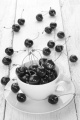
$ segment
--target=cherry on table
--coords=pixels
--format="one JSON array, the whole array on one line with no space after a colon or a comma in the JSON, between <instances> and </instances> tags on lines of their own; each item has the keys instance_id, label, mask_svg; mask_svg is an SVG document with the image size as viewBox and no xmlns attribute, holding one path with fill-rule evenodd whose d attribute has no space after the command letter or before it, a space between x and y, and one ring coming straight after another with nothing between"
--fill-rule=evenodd
<instances>
[{"instance_id":1,"label":"cherry on table","mask_svg":"<svg viewBox=\"0 0 80 120\"><path fill-rule=\"evenodd\" d=\"M5 65L10 65L12 61L11 58L7 57L5 57L2 59L2 63Z\"/></svg>"},{"instance_id":2,"label":"cherry on table","mask_svg":"<svg viewBox=\"0 0 80 120\"><path fill-rule=\"evenodd\" d=\"M65 37L65 33L62 31L61 31L57 33L58 38L63 39Z\"/></svg>"},{"instance_id":3,"label":"cherry on table","mask_svg":"<svg viewBox=\"0 0 80 120\"><path fill-rule=\"evenodd\" d=\"M1 80L1 84L3 85L7 85L7 84L10 80L10 78L8 77L2 77Z\"/></svg>"},{"instance_id":4,"label":"cherry on table","mask_svg":"<svg viewBox=\"0 0 80 120\"><path fill-rule=\"evenodd\" d=\"M53 30L57 27L57 23L53 22L51 23L50 24L50 28Z\"/></svg>"},{"instance_id":5,"label":"cherry on table","mask_svg":"<svg viewBox=\"0 0 80 120\"><path fill-rule=\"evenodd\" d=\"M14 53L14 51L12 47L9 47L5 49L5 53L10 56Z\"/></svg>"},{"instance_id":6,"label":"cherry on table","mask_svg":"<svg viewBox=\"0 0 80 120\"><path fill-rule=\"evenodd\" d=\"M44 30L47 34L51 34L52 30L52 28L50 27L45 27L45 30Z\"/></svg>"},{"instance_id":7,"label":"cherry on table","mask_svg":"<svg viewBox=\"0 0 80 120\"><path fill-rule=\"evenodd\" d=\"M51 50L47 47L46 47L44 48L43 49L43 55L48 56L51 54Z\"/></svg>"},{"instance_id":8,"label":"cherry on table","mask_svg":"<svg viewBox=\"0 0 80 120\"><path fill-rule=\"evenodd\" d=\"M54 17L56 15L56 11L54 9L50 9L49 11L49 15Z\"/></svg>"},{"instance_id":9,"label":"cherry on table","mask_svg":"<svg viewBox=\"0 0 80 120\"><path fill-rule=\"evenodd\" d=\"M20 28L21 27L17 24L13 24L12 26L12 30L15 32L19 32Z\"/></svg>"},{"instance_id":10,"label":"cherry on table","mask_svg":"<svg viewBox=\"0 0 80 120\"><path fill-rule=\"evenodd\" d=\"M47 44L48 47L50 48L54 48L55 44L56 43L51 40L49 40Z\"/></svg>"},{"instance_id":11,"label":"cherry on table","mask_svg":"<svg viewBox=\"0 0 80 120\"><path fill-rule=\"evenodd\" d=\"M17 100L20 102L25 102L26 100L26 95L23 93L18 93L17 96Z\"/></svg>"},{"instance_id":12,"label":"cherry on table","mask_svg":"<svg viewBox=\"0 0 80 120\"><path fill-rule=\"evenodd\" d=\"M58 100L58 96L57 95L53 95L53 94L48 97L48 102L51 104L57 104Z\"/></svg>"},{"instance_id":13,"label":"cherry on table","mask_svg":"<svg viewBox=\"0 0 80 120\"><path fill-rule=\"evenodd\" d=\"M12 92L17 93L20 89L18 83L13 83L11 86L11 88Z\"/></svg>"},{"instance_id":14,"label":"cherry on table","mask_svg":"<svg viewBox=\"0 0 80 120\"><path fill-rule=\"evenodd\" d=\"M79 58L75 55L71 55L69 59L71 62L76 62L78 59Z\"/></svg>"},{"instance_id":15,"label":"cherry on table","mask_svg":"<svg viewBox=\"0 0 80 120\"><path fill-rule=\"evenodd\" d=\"M62 52L63 48L63 46L61 45L56 45L55 47L55 51L58 52Z\"/></svg>"},{"instance_id":16,"label":"cherry on table","mask_svg":"<svg viewBox=\"0 0 80 120\"><path fill-rule=\"evenodd\" d=\"M40 22L44 19L43 18L42 14L37 14L36 16L36 20Z\"/></svg>"},{"instance_id":17,"label":"cherry on table","mask_svg":"<svg viewBox=\"0 0 80 120\"><path fill-rule=\"evenodd\" d=\"M39 76L35 74L36 75L32 75L29 80L29 84L36 85L38 85L40 82L40 77Z\"/></svg>"},{"instance_id":18,"label":"cherry on table","mask_svg":"<svg viewBox=\"0 0 80 120\"><path fill-rule=\"evenodd\" d=\"M19 19L17 20L19 21L17 21L19 25L24 25L25 21L25 19L21 18Z\"/></svg>"},{"instance_id":19,"label":"cherry on table","mask_svg":"<svg viewBox=\"0 0 80 120\"><path fill-rule=\"evenodd\" d=\"M33 45L33 41L29 39L26 39L24 43L24 45L28 48L32 47Z\"/></svg>"}]
</instances>

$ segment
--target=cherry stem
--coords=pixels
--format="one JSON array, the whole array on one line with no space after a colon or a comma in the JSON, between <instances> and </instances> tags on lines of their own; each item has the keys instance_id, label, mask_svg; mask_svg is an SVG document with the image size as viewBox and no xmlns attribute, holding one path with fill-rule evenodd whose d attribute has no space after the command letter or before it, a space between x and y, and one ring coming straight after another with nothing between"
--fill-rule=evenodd
<instances>
[{"instance_id":1,"label":"cherry stem","mask_svg":"<svg viewBox=\"0 0 80 120\"><path fill-rule=\"evenodd\" d=\"M10 69L11 71L14 67L19 66L21 65L17 64L13 64L11 68Z\"/></svg>"},{"instance_id":2,"label":"cherry stem","mask_svg":"<svg viewBox=\"0 0 80 120\"><path fill-rule=\"evenodd\" d=\"M31 54L39 60L33 53Z\"/></svg>"},{"instance_id":3,"label":"cherry stem","mask_svg":"<svg viewBox=\"0 0 80 120\"><path fill-rule=\"evenodd\" d=\"M23 63L27 56L31 55L31 52L29 52L24 58L22 61L22 66L23 64Z\"/></svg>"},{"instance_id":4,"label":"cherry stem","mask_svg":"<svg viewBox=\"0 0 80 120\"><path fill-rule=\"evenodd\" d=\"M11 29L13 27L8 28L4 27L3 28L7 29Z\"/></svg>"},{"instance_id":5,"label":"cherry stem","mask_svg":"<svg viewBox=\"0 0 80 120\"><path fill-rule=\"evenodd\" d=\"M23 8L21 15L21 19L24 11L24 10Z\"/></svg>"},{"instance_id":6,"label":"cherry stem","mask_svg":"<svg viewBox=\"0 0 80 120\"><path fill-rule=\"evenodd\" d=\"M38 38L40 34L39 31L37 37L32 40L34 40Z\"/></svg>"},{"instance_id":7,"label":"cherry stem","mask_svg":"<svg viewBox=\"0 0 80 120\"><path fill-rule=\"evenodd\" d=\"M71 36L68 36L66 39L65 43L62 45L66 44ZM67 41L67 39L68 39L68 40Z\"/></svg>"},{"instance_id":8,"label":"cherry stem","mask_svg":"<svg viewBox=\"0 0 80 120\"><path fill-rule=\"evenodd\" d=\"M41 53L37 50L36 50L39 54L42 59Z\"/></svg>"},{"instance_id":9,"label":"cherry stem","mask_svg":"<svg viewBox=\"0 0 80 120\"><path fill-rule=\"evenodd\" d=\"M62 51L59 56L54 60L54 62L59 59L60 55L61 57Z\"/></svg>"},{"instance_id":10,"label":"cherry stem","mask_svg":"<svg viewBox=\"0 0 80 120\"><path fill-rule=\"evenodd\" d=\"M26 52L26 50L20 50L18 51L13 51L18 53L19 52Z\"/></svg>"}]
</instances>

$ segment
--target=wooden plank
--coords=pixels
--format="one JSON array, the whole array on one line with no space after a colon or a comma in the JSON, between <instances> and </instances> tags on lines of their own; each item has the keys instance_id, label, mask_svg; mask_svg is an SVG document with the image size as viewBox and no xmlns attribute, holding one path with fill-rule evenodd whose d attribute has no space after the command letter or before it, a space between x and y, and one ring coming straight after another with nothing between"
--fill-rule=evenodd
<instances>
[{"instance_id":1,"label":"wooden plank","mask_svg":"<svg viewBox=\"0 0 80 120\"><path fill-rule=\"evenodd\" d=\"M80 39L79 41L80 37L80 18L79 14L80 8L80 0L66 0L64 4L62 9L63 13L64 22L65 26L65 30L67 35L71 35L71 39L70 39L67 44L68 52L68 56L69 54L68 58L71 54L72 56L72 54L77 56L78 58L78 59L77 63L73 63L69 62L71 74L72 79L74 82L76 89L76 94L78 94L76 97L75 101L77 109L76 110L78 119L80 119L80 95L79 97L80 91L80 74L79 76L80 70L80 60L79 62L80 56L80 51L79 53L80 49L80 41L79 43Z\"/></svg>"},{"instance_id":2,"label":"wooden plank","mask_svg":"<svg viewBox=\"0 0 80 120\"><path fill-rule=\"evenodd\" d=\"M6 27L11 27L13 23L14 19L14 12L15 4L15 0L14 1L8 0L7 1L5 0L2 1L0 0L0 79L5 76L7 76L9 71L8 69L9 69L8 67L3 65L2 62L3 57L6 56L5 52L5 48L8 47L12 46L11 45L12 34L11 29L6 29L2 28L5 26ZM4 91L4 87L2 87L1 83L0 85L0 120L3 120L4 118L5 110L5 106Z\"/></svg>"}]
</instances>

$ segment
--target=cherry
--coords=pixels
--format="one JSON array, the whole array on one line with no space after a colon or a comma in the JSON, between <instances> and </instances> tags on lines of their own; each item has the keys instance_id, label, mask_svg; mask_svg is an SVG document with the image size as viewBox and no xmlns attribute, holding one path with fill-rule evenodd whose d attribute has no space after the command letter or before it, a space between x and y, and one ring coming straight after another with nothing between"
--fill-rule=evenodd
<instances>
[{"instance_id":1,"label":"cherry","mask_svg":"<svg viewBox=\"0 0 80 120\"><path fill-rule=\"evenodd\" d=\"M40 67L37 68L37 76L38 74L41 78L42 77L46 75L46 71L45 68L40 66Z\"/></svg>"},{"instance_id":2,"label":"cherry","mask_svg":"<svg viewBox=\"0 0 80 120\"><path fill-rule=\"evenodd\" d=\"M62 52L63 48L63 46L62 45L59 45L55 46L55 51L58 52Z\"/></svg>"},{"instance_id":3,"label":"cherry","mask_svg":"<svg viewBox=\"0 0 80 120\"><path fill-rule=\"evenodd\" d=\"M51 50L47 47L46 47L44 48L43 49L43 55L48 56L51 54Z\"/></svg>"},{"instance_id":4,"label":"cherry","mask_svg":"<svg viewBox=\"0 0 80 120\"><path fill-rule=\"evenodd\" d=\"M40 77L39 76L35 74L36 75L31 76L29 80L29 84L36 85L38 85L40 82Z\"/></svg>"},{"instance_id":5,"label":"cherry","mask_svg":"<svg viewBox=\"0 0 80 120\"><path fill-rule=\"evenodd\" d=\"M49 12L50 17L51 16L55 16L56 15L56 11L54 9L50 9Z\"/></svg>"},{"instance_id":6,"label":"cherry","mask_svg":"<svg viewBox=\"0 0 80 120\"><path fill-rule=\"evenodd\" d=\"M54 48L55 44L56 43L51 40L49 40L47 44L48 47L50 48Z\"/></svg>"},{"instance_id":7,"label":"cherry","mask_svg":"<svg viewBox=\"0 0 80 120\"><path fill-rule=\"evenodd\" d=\"M22 76L18 75L18 77L22 82L27 83L28 83L30 78L30 74L31 73L27 72Z\"/></svg>"},{"instance_id":8,"label":"cherry","mask_svg":"<svg viewBox=\"0 0 80 120\"><path fill-rule=\"evenodd\" d=\"M40 83L40 84L44 84L48 83L48 75L45 75L45 76L41 78Z\"/></svg>"},{"instance_id":9,"label":"cherry","mask_svg":"<svg viewBox=\"0 0 80 120\"><path fill-rule=\"evenodd\" d=\"M50 27L52 30L56 28L57 27L57 23L52 22L51 24L50 22Z\"/></svg>"},{"instance_id":10,"label":"cherry","mask_svg":"<svg viewBox=\"0 0 80 120\"><path fill-rule=\"evenodd\" d=\"M2 85L6 85L10 80L10 78L8 77L2 77L1 79L1 83Z\"/></svg>"},{"instance_id":11,"label":"cherry","mask_svg":"<svg viewBox=\"0 0 80 120\"><path fill-rule=\"evenodd\" d=\"M33 41L29 39L26 39L24 43L24 45L28 48L32 47L33 43Z\"/></svg>"},{"instance_id":12,"label":"cherry","mask_svg":"<svg viewBox=\"0 0 80 120\"><path fill-rule=\"evenodd\" d=\"M26 20L21 18L19 19L18 20L18 24L20 25L24 25L25 21Z\"/></svg>"},{"instance_id":13,"label":"cherry","mask_svg":"<svg viewBox=\"0 0 80 120\"><path fill-rule=\"evenodd\" d=\"M50 27L45 27L45 30L44 30L47 34L51 34L52 30Z\"/></svg>"},{"instance_id":14,"label":"cherry","mask_svg":"<svg viewBox=\"0 0 80 120\"><path fill-rule=\"evenodd\" d=\"M76 55L71 55L69 59L71 62L76 62L78 59Z\"/></svg>"},{"instance_id":15,"label":"cherry","mask_svg":"<svg viewBox=\"0 0 80 120\"><path fill-rule=\"evenodd\" d=\"M31 76L35 74L37 70L36 68L36 71L30 70L29 71L29 72Z\"/></svg>"},{"instance_id":16,"label":"cherry","mask_svg":"<svg viewBox=\"0 0 80 120\"><path fill-rule=\"evenodd\" d=\"M20 102L25 102L26 100L26 95L23 93L18 93L17 96L17 100Z\"/></svg>"},{"instance_id":17,"label":"cherry","mask_svg":"<svg viewBox=\"0 0 80 120\"><path fill-rule=\"evenodd\" d=\"M55 63L51 60L47 60L47 62L45 64L45 68L48 69L54 69L55 67Z\"/></svg>"},{"instance_id":18,"label":"cherry","mask_svg":"<svg viewBox=\"0 0 80 120\"><path fill-rule=\"evenodd\" d=\"M9 47L5 49L5 53L10 56L14 53L14 51L12 47Z\"/></svg>"},{"instance_id":19,"label":"cherry","mask_svg":"<svg viewBox=\"0 0 80 120\"><path fill-rule=\"evenodd\" d=\"M20 28L21 27L17 24L13 24L12 26L12 30L16 32L19 32Z\"/></svg>"},{"instance_id":20,"label":"cherry","mask_svg":"<svg viewBox=\"0 0 80 120\"><path fill-rule=\"evenodd\" d=\"M46 58L42 58L40 59L39 60L39 64L40 66L44 66L45 62L46 64L47 59Z\"/></svg>"},{"instance_id":21,"label":"cherry","mask_svg":"<svg viewBox=\"0 0 80 120\"><path fill-rule=\"evenodd\" d=\"M57 73L54 69L54 72L50 72L49 76L48 77L48 82L50 82L56 79L57 77Z\"/></svg>"},{"instance_id":22,"label":"cherry","mask_svg":"<svg viewBox=\"0 0 80 120\"><path fill-rule=\"evenodd\" d=\"M29 66L29 70L35 71L36 73L38 66L37 64L34 64Z\"/></svg>"},{"instance_id":23,"label":"cherry","mask_svg":"<svg viewBox=\"0 0 80 120\"><path fill-rule=\"evenodd\" d=\"M22 67L17 67L16 69L16 73L18 76L22 76L25 75L26 71L27 73L28 68L24 66Z\"/></svg>"},{"instance_id":24,"label":"cherry","mask_svg":"<svg viewBox=\"0 0 80 120\"><path fill-rule=\"evenodd\" d=\"M12 61L11 58L7 57L5 57L2 59L2 63L5 65L10 65Z\"/></svg>"},{"instance_id":25,"label":"cherry","mask_svg":"<svg viewBox=\"0 0 80 120\"><path fill-rule=\"evenodd\" d=\"M37 21L41 22L43 19L43 18L42 14L37 14L36 17Z\"/></svg>"},{"instance_id":26,"label":"cherry","mask_svg":"<svg viewBox=\"0 0 80 120\"><path fill-rule=\"evenodd\" d=\"M65 33L61 31L57 33L57 36L61 39L63 39L65 37Z\"/></svg>"},{"instance_id":27,"label":"cherry","mask_svg":"<svg viewBox=\"0 0 80 120\"><path fill-rule=\"evenodd\" d=\"M17 93L18 92L20 88L19 89L18 83L13 83L11 86L11 90L15 93Z\"/></svg>"},{"instance_id":28,"label":"cherry","mask_svg":"<svg viewBox=\"0 0 80 120\"><path fill-rule=\"evenodd\" d=\"M52 94L52 95L49 96L48 101L50 104L56 104L58 101L58 96Z\"/></svg>"}]
</instances>

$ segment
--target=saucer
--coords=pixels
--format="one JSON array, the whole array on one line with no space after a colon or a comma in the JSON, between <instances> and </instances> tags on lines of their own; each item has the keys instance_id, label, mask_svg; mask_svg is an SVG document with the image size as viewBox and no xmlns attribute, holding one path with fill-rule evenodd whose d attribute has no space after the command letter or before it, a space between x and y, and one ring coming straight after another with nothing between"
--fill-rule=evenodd
<instances>
[{"instance_id":1,"label":"saucer","mask_svg":"<svg viewBox=\"0 0 80 120\"><path fill-rule=\"evenodd\" d=\"M5 90L6 88L5 94L5 98L8 104L18 110L25 113L34 114L45 114L58 111L59 110L63 108L67 105L73 100L75 92L75 88L73 82L71 81L66 82L68 81L60 81L60 82L57 87L55 91L55 95L58 95L59 99L57 104L54 105L49 103L48 100L48 98L43 100L37 101L32 99L31 100L28 96L25 102L23 103L18 102L16 98L16 95L18 95L12 92L10 86L11 88L11 83L12 85L13 81L12 82L10 81L6 87Z\"/></svg>"}]
</instances>

